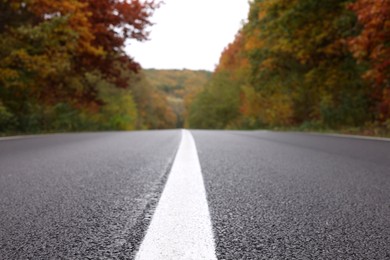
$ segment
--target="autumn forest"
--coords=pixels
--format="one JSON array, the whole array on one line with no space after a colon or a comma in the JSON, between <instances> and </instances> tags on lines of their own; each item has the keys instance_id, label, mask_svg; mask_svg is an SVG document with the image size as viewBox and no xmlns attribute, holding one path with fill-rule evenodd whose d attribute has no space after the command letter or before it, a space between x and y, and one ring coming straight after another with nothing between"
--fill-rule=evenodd
<instances>
[{"instance_id":1,"label":"autumn forest","mask_svg":"<svg viewBox=\"0 0 390 260\"><path fill-rule=\"evenodd\" d=\"M331 0L327 1L307 0L251 0L250 12L246 23L238 33L235 40L223 52L218 66L204 90L193 101L189 120L191 126L203 128L242 128L297 127L313 129L339 129L353 127L372 129L376 131L388 132L390 128L390 1L386 0Z\"/></svg>"},{"instance_id":2,"label":"autumn forest","mask_svg":"<svg viewBox=\"0 0 390 260\"><path fill-rule=\"evenodd\" d=\"M160 3L154 1L86 0L0 0L0 133L25 133L114 130L156 129L184 127L210 129L270 129L333 130L354 129L376 135L390 134L390 0L251 0L248 17L232 43L228 43L214 72L182 70L145 70L124 49L130 40L144 41L148 39L148 32L153 29L150 19Z\"/></svg>"}]
</instances>

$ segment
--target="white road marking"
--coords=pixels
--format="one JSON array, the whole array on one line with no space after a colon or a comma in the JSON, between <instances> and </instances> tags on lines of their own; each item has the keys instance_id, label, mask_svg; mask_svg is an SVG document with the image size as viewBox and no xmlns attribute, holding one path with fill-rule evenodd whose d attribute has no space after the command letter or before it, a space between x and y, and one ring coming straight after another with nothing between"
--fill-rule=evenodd
<instances>
[{"instance_id":1,"label":"white road marking","mask_svg":"<svg viewBox=\"0 0 390 260\"><path fill-rule=\"evenodd\" d=\"M320 136L327 136L343 138L350 138L364 140L368 140L381 141L390 142L390 138L382 137L369 136L355 135L342 134L330 133L322 133L308 132L308 134ZM300 133L304 133L306 132L302 132Z\"/></svg>"},{"instance_id":2,"label":"white road marking","mask_svg":"<svg viewBox=\"0 0 390 260\"><path fill-rule=\"evenodd\" d=\"M29 135L25 136L14 136L4 137L0 137L0 141L13 140L20 139L31 138L35 136L32 135Z\"/></svg>"},{"instance_id":3,"label":"white road marking","mask_svg":"<svg viewBox=\"0 0 390 260\"><path fill-rule=\"evenodd\" d=\"M165 187L152 219L151 223L139 250L136 256L136 260L168 260L172 259L199 260L205 259L216 260L215 248L210 217L202 175L195 143L191 133L187 130L182 130L182 139L174 162Z\"/></svg>"},{"instance_id":4,"label":"white road marking","mask_svg":"<svg viewBox=\"0 0 390 260\"><path fill-rule=\"evenodd\" d=\"M51 134L44 134L28 135L11 136L8 136L0 137L0 141L15 140L22 139L33 138L42 137L51 136L60 135L64 133L53 133Z\"/></svg>"}]
</instances>

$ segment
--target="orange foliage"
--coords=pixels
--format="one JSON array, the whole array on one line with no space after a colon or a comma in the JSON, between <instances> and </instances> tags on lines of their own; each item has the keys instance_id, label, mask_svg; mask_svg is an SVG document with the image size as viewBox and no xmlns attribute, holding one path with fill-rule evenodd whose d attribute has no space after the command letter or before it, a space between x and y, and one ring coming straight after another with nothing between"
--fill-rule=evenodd
<instances>
[{"instance_id":1,"label":"orange foliage","mask_svg":"<svg viewBox=\"0 0 390 260\"><path fill-rule=\"evenodd\" d=\"M370 65L370 69L364 74L365 78L373 81L375 89L374 92L374 96L379 102L378 108L380 115L380 121L390 117L390 97L389 93L390 83L390 7L390 1L386 0L359 0L350 5L350 9L356 12L359 21L363 28L360 34L349 41L349 46L355 57L361 61L368 61Z\"/></svg>"},{"instance_id":2,"label":"orange foliage","mask_svg":"<svg viewBox=\"0 0 390 260\"><path fill-rule=\"evenodd\" d=\"M217 73L226 70L231 72L241 68L245 66L248 62L246 58L243 53L243 47L245 43L244 34L240 31L236 36L234 42L230 43L224 50L221 55L221 57L218 65L215 71L215 73Z\"/></svg>"},{"instance_id":3,"label":"orange foliage","mask_svg":"<svg viewBox=\"0 0 390 260\"><path fill-rule=\"evenodd\" d=\"M43 0L32 0L28 6L29 10L37 16L37 20L40 22L47 20L53 17L64 16L68 17L67 25L76 33L78 37L77 41L78 45L77 52L80 56L84 53L95 56L103 56L103 50L98 46L92 46L94 39L95 41L95 36L92 30L93 27L88 18L91 14L87 11L87 3L83 3L78 0L59 1Z\"/></svg>"}]
</instances>

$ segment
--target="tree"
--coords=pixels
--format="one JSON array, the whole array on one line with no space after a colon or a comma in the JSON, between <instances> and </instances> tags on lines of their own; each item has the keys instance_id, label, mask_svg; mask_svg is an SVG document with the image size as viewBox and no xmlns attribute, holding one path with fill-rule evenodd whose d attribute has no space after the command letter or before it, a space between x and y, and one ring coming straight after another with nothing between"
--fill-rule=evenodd
<instances>
[{"instance_id":1,"label":"tree","mask_svg":"<svg viewBox=\"0 0 390 260\"><path fill-rule=\"evenodd\" d=\"M149 19L152 14L153 10L157 8L159 4L152 0L143 1L137 0L87 0L87 12L89 13L88 20L92 26L91 31L94 36L93 47L100 48L106 53L102 56L86 55L79 57L79 61L85 67L91 69L98 68L108 80L120 87L127 87L127 78L119 77L121 68L127 69L138 73L141 66L125 53L124 48L126 41L132 39L140 41L147 40L148 36L146 28L152 24Z\"/></svg>"},{"instance_id":2,"label":"tree","mask_svg":"<svg viewBox=\"0 0 390 260\"><path fill-rule=\"evenodd\" d=\"M378 114L377 119L383 122L390 118L390 35L390 2L387 0L358 0L350 5L350 9L356 12L362 30L357 36L353 37L349 40L349 46L355 57L361 62L367 62L370 68L363 74L364 78L371 82L372 88L372 97L375 101L375 112Z\"/></svg>"},{"instance_id":3,"label":"tree","mask_svg":"<svg viewBox=\"0 0 390 260\"><path fill-rule=\"evenodd\" d=\"M360 78L366 68L364 64L358 64L353 56L347 43L350 38L359 33L355 14L347 8L351 0L331 0L327 1L307 0L280 0L276 1L256 0L250 2L250 11L246 22L233 43L229 44L222 54L220 61L212 78L203 91L194 99L190 119L198 125L204 124L208 127L218 126L224 128L233 125L246 128L308 125L325 128L337 128L349 126L361 126L372 118L369 108L372 101L367 83ZM239 112L233 117L221 115L212 118L218 109L213 109L229 104L231 111L236 111L237 97L239 101ZM232 93L236 94L236 99L228 98ZM208 115L207 123L200 121ZM231 114L226 110L226 115Z\"/></svg>"},{"instance_id":4,"label":"tree","mask_svg":"<svg viewBox=\"0 0 390 260\"><path fill-rule=\"evenodd\" d=\"M275 103L279 101L281 96L285 102L274 106L268 104L266 110L272 107L285 109L281 104L288 105L293 113L282 113L274 112L291 116L280 122L283 124L300 124L306 121L313 121L328 127L337 127L343 125L361 125L367 118L367 90L364 84L360 79L360 69L346 47L345 38L353 34L355 22L354 15L345 8L347 1L334 0L330 1L301 0L289 1L267 1L259 0L252 3L248 24L243 28L248 38L248 42L254 42L247 51L251 67L251 85L262 96L266 98L276 95Z\"/></svg>"},{"instance_id":5,"label":"tree","mask_svg":"<svg viewBox=\"0 0 390 260\"><path fill-rule=\"evenodd\" d=\"M218 72L220 73L215 73L209 83L205 86L204 90L200 92L193 102L190 108L189 123L190 127L207 129L212 128L217 129L232 128L236 127L235 122L239 115L240 95L240 88L236 86L236 82L230 80L229 74L225 72Z\"/></svg>"},{"instance_id":6,"label":"tree","mask_svg":"<svg viewBox=\"0 0 390 260\"><path fill-rule=\"evenodd\" d=\"M114 101L108 100L101 96L100 89L89 81L88 75L97 74L113 88L128 88L130 80L122 71L127 70L137 71L139 65L124 53L124 47L127 40L132 39L143 41L148 37L147 27L151 25L149 18L153 11L159 5L152 1L141 1L135 0L127 1L101 0L95 1L67 0L61 1L39 0L0 0L1 15L0 20L0 102L18 123L16 128L22 131L27 131L43 129L50 129L50 115L55 107L69 107L69 111L96 113L106 104Z\"/></svg>"}]
</instances>

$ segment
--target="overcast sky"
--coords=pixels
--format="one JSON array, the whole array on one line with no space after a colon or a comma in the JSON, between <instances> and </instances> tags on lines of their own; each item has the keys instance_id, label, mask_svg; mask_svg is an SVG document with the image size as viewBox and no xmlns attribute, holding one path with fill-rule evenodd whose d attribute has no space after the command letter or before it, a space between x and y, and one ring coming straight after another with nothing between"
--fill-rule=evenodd
<instances>
[{"instance_id":1,"label":"overcast sky","mask_svg":"<svg viewBox=\"0 0 390 260\"><path fill-rule=\"evenodd\" d=\"M220 55L223 50L229 43L233 41L235 35L241 27L242 21L246 19L249 8L248 0L164 0L165 4L155 11L152 21L156 24L150 28L151 32L149 41L140 43L132 41L126 49L130 55L136 59L144 68L171 69L189 69L198 70L202 69L212 71L218 63Z\"/></svg>"}]
</instances>

